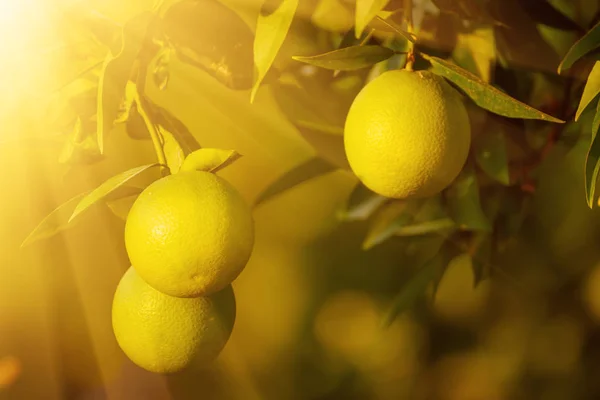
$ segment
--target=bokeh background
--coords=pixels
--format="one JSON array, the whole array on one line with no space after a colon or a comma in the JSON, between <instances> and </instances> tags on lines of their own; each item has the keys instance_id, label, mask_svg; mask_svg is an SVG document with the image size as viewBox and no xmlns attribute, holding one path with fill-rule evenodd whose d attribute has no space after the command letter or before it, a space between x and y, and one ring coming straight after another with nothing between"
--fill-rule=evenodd
<instances>
[{"instance_id":1,"label":"bokeh background","mask_svg":"<svg viewBox=\"0 0 600 400\"><path fill-rule=\"evenodd\" d=\"M388 326L381 324L394 298L439 238L393 238L368 250L361 249L368 227L365 221L342 222L338 217L357 182L339 152L341 138L297 130L276 98L276 85L262 87L253 105L249 101L249 91L232 91L201 70L173 60L170 81L165 91L149 84L149 96L184 122L202 146L235 149L244 156L219 174L234 184L251 204L267 186L287 171L318 154L342 168L302 184L255 207L256 247L247 268L234 283L238 310L232 337L216 364L168 377L145 372L128 361L115 342L110 321L111 299L118 282L129 265L123 242L122 204L96 206L68 231L21 249L21 242L48 213L77 194L93 188L118 172L155 160L151 142L129 138L121 124L107 138L104 158L100 162L78 164L58 163L66 136L50 123L53 108L67 100L52 90L94 60L92 56L74 59L73 51L86 53L92 45L84 42L77 48L62 46L64 33L56 23L64 2L25 0L11 10L9 0L0 4L0 31L4 39L0 67L0 189L0 399L423 399L468 400L531 399L600 399L600 214L586 206L582 170L589 140L589 118L569 127L570 134L557 142L536 171L537 186L519 234L506 243L494 265L494 276L475 287L470 257L458 257L450 264L433 299L428 295ZM338 9L333 20L309 18L319 1L305 3L305 16L296 22L275 64L284 69L291 64L290 54L316 54L332 46L317 34L321 30L345 32L353 19ZM152 1L87 0L83 3L120 23L152 5ZM260 0L228 0L252 30L260 8ZM319 104L336 119L345 115L332 90L325 90ZM552 42L561 56L577 35L568 33ZM343 90L359 90L364 74L346 78ZM593 11L573 16L583 26L591 22ZM534 76L533 65L517 65L519 75ZM584 6L596 10L598 2L588 1Z\"/></svg>"}]
</instances>

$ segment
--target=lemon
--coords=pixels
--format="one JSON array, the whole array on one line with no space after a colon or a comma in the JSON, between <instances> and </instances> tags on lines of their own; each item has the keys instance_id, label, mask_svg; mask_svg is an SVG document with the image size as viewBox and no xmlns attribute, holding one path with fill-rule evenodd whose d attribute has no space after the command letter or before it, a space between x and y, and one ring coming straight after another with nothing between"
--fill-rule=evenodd
<instances>
[{"instance_id":1,"label":"lemon","mask_svg":"<svg viewBox=\"0 0 600 400\"><path fill-rule=\"evenodd\" d=\"M249 206L235 189L223 179L209 172L191 171L171 175L153 182L138 196L127 217L125 229L125 244L131 263L143 279L154 288L168 295L179 297L193 297L213 293L226 287L241 273L251 255L254 239L253 220Z\"/></svg>"},{"instance_id":2,"label":"lemon","mask_svg":"<svg viewBox=\"0 0 600 400\"><path fill-rule=\"evenodd\" d=\"M131 266L119 282L113 299L112 318L114 334L122 350L135 364L149 371L157 373L174 373L193 365L210 362L219 355L229 338L233 328L236 310L234 293L231 286L208 297L186 298L179 298L166 295L149 286L136 272Z\"/></svg>"},{"instance_id":3,"label":"lemon","mask_svg":"<svg viewBox=\"0 0 600 400\"><path fill-rule=\"evenodd\" d=\"M384 196L393 198L428 197L440 192L456 178L466 161L470 145L470 125L468 115L459 93L442 78L427 71L394 70L385 72L366 85L355 98L346 119L344 137L345 148L349 163L356 176L370 189Z\"/></svg>"}]
</instances>

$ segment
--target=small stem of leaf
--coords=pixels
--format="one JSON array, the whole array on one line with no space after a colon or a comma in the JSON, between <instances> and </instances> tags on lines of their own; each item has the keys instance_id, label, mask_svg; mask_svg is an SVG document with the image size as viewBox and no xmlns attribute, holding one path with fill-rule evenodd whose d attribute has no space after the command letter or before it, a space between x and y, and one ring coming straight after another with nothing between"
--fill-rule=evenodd
<instances>
[{"instance_id":1,"label":"small stem of leaf","mask_svg":"<svg viewBox=\"0 0 600 400\"><path fill-rule=\"evenodd\" d=\"M151 119L146 110L147 106L144 101L142 96L138 93L136 94L135 103L137 104L137 108L140 115L143 119L150 135L152 140L159 164L161 164L161 172L163 176L168 175L168 168L164 168L167 164L166 157L164 152L161 138L159 133Z\"/></svg>"},{"instance_id":2,"label":"small stem of leaf","mask_svg":"<svg viewBox=\"0 0 600 400\"><path fill-rule=\"evenodd\" d=\"M412 0L404 0L404 12L407 28L408 33L412 35L414 33L414 29L412 15ZM408 52L406 60L405 69L412 72L415 58L414 55L414 43L409 41L408 43L409 49L408 47Z\"/></svg>"}]
</instances>

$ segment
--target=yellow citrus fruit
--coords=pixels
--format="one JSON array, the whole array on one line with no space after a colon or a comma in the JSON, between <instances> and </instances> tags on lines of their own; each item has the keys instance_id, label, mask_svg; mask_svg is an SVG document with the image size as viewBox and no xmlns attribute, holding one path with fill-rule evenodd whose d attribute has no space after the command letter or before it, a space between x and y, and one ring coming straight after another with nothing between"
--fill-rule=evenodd
<instances>
[{"instance_id":1,"label":"yellow citrus fruit","mask_svg":"<svg viewBox=\"0 0 600 400\"><path fill-rule=\"evenodd\" d=\"M250 208L238 192L222 178L208 172L190 171L171 175L154 182L141 193L134 203L128 215L125 228L125 244L131 263L143 279L156 289L168 295L180 297L192 297L214 293L229 285L243 270L252 252L254 237L253 221Z\"/></svg>"},{"instance_id":2,"label":"yellow citrus fruit","mask_svg":"<svg viewBox=\"0 0 600 400\"><path fill-rule=\"evenodd\" d=\"M117 342L126 355L137 365L149 371L159 373L171 373L180 371L192 365L200 365L211 361L217 357L229 339L234 324L236 309L234 292L231 286L208 297L180 298L166 295L149 286L131 266L118 284L114 297L112 311L113 328Z\"/></svg>"},{"instance_id":3,"label":"yellow citrus fruit","mask_svg":"<svg viewBox=\"0 0 600 400\"><path fill-rule=\"evenodd\" d=\"M352 170L367 187L381 195L394 198L423 197L432 196L447 187L457 176L465 163L470 145L470 125L468 115L459 93L442 78L427 71L394 70L386 72L367 84L356 97L347 116L344 135L345 149Z\"/></svg>"}]
</instances>

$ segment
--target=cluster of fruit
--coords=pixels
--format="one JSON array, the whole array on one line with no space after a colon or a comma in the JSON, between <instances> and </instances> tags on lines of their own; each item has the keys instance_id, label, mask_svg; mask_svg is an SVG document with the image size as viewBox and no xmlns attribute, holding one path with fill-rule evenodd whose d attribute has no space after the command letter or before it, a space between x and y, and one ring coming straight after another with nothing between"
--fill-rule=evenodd
<instances>
[{"instance_id":1,"label":"cluster of fruit","mask_svg":"<svg viewBox=\"0 0 600 400\"><path fill-rule=\"evenodd\" d=\"M238 192L227 182L213 173L193 170L180 172L155 181L139 195L128 214L125 230L125 246L132 265L121 279L114 296L112 314L113 328L117 341L124 352L138 366L155 373L173 373L194 365L202 365L215 359L228 341L233 328L236 310L234 293L231 285L247 264L252 251L254 240L254 226L250 208Z\"/></svg>"}]
</instances>

